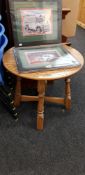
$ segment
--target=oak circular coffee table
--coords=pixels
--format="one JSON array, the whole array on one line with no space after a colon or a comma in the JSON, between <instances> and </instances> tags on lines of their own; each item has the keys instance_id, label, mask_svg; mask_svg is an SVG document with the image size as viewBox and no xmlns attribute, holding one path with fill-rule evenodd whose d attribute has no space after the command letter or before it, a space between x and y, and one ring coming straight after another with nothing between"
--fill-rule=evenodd
<instances>
[{"instance_id":1,"label":"oak circular coffee table","mask_svg":"<svg viewBox=\"0 0 85 175\"><path fill-rule=\"evenodd\" d=\"M16 86L15 93L14 104L15 106L19 106L21 101L38 101L37 121L37 129L43 130L44 116L44 103L45 101L50 102L62 104L64 104L67 110L70 110L71 104L71 93L70 82L70 78L81 69L84 64L84 60L83 57L78 51L71 47L65 45L64 47L80 62L80 66L71 68L65 68L53 70L40 71L27 73L20 73L18 72L16 63L13 52L13 48L12 48L5 52L3 59L3 64L4 66L8 71L16 76ZM51 97L45 96L45 89L47 85L47 81L52 80L57 80L59 79L65 79L65 96L64 98L56 97ZM33 96L23 95L21 93L21 80L22 78L34 80L37 80L37 88L38 94L37 96Z\"/></svg>"}]
</instances>

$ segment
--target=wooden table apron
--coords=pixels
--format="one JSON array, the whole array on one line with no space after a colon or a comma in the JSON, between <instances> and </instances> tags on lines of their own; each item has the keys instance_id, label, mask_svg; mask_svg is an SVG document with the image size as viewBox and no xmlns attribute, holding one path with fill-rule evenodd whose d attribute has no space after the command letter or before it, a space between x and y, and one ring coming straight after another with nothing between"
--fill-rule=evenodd
<instances>
[{"instance_id":1,"label":"wooden table apron","mask_svg":"<svg viewBox=\"0 0 85 175\"><path fill-rule=\"evenodd\" d=\"M79 67L71 68L67 68L45 71L40 71L29 73L20 73L18 72L16 63L13 52L13 48L9 49L4 55L3 60L3 64L6 69L17 77L17 81L16 85L15 96L14 102L15 106L17 106L19 105L21 101L38 101L38 105L37 120L37 129L43 129L44 115L44 101L52 102L55 103L64 104L67 110L70 110L71 104L71 98L70 81L70 77L79 71L82 67L84 63L84 60L82 55L76 50L72 48L65 45L64 47L68 49L70 52L81 64ZM61 79L64 78L65 80L65 96L64 98L54 97L47 97L45 96L45 92L46 84L47 80L56 80ZM38 81L37 89L38 91L38 96L34 96L22 95L21 92L21 78L36 80Z\"/></svg>"}]
</instances>

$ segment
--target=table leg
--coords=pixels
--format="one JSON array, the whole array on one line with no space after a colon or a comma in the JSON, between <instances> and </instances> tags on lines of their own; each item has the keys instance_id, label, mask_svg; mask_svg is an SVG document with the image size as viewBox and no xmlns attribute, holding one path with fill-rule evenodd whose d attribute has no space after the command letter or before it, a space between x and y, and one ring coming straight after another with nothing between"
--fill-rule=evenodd
<instances>
[{"instance_id":1,"label":"table leg","mask_svg":"<svg viewBox=\"0 0 85 175\"><path fill-rule=\"evenodd\" d=\"M20 105L21 97L21 78L17 77L17 79L15 91L14 104L16 107Z\"/></svg>"},{"instance_id":2,"label":"table leg","mask_svg":"<svg viewBox=\"0 0 85 175\"><path fill-rule=\"evenodd\" d=\"M65 81L65 106L68 111L70 110L71 106L71 91L70 82L71 82L70 78L66 78Z\"/></svg>"},{"instance_id":3,"label":"table leg","mask_svg":"<svg viewBox=\"0 0 85 175\"><path fill-rule=\"evenodd\" d=\"M43 129L44 117L44 102L45 88L45 81L43 80L39 80L38 83L38 105L37 118L37 129L43 130L41 129Z\"/></svg>"}]
</instances>

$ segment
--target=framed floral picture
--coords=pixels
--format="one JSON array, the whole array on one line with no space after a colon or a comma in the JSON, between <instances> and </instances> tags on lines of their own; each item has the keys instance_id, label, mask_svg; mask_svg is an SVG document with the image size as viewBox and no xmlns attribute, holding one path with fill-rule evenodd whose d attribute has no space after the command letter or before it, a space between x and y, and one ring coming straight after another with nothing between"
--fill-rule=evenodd
<instances>
[{"instance_id":1,"label":"framed floral picture","mask_svg":"<svg viewBox=\"0 0 85 175\"><path fill-rule=\"evenodd\" d=\"M61 21L62 15L61 4L61 0L9 0L10 13L11 17L12 28L15 44L17 46L23 46L36 45L49 44L56 43L60 43L61 39Z\"/></svg>"}]
</instances>

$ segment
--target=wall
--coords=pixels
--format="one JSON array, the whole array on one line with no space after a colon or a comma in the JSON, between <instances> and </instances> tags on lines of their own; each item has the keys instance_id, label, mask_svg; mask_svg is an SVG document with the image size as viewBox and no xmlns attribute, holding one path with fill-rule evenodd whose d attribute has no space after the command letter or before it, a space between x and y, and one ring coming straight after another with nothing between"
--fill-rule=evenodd
<instances>
[{"instance_id":1,"label":"wall","mask_svg":"<svg viewBox=\"0 0 85 175\"><path fill-rule=\"evenodd\" d=\"M85 0L80 0L79 12L78 19L77 23L82 27L85 29Z\"/></svg>"},{"instance_id":2,"label":"wall","mask_svg":"<svg viewBox=\"0 0 85 175\"><path fill-rule=\"evenodd\" d=\"M63 35L67 36L68 37L74 36L75 35L76 27L76 23L78 15L79 5L79 1L81 0L62 0L62 7L65 8L70 8L71 10L71 11L67 16L65 20L63 20L62 25L62 31Z\"/></svg>"}]
</instances>

